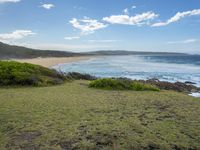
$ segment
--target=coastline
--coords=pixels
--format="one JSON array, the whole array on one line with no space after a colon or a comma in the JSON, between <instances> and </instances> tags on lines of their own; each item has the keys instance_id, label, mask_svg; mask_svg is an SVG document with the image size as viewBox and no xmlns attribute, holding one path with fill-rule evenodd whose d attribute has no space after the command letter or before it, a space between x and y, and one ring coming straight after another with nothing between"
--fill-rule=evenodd
<instances>
[{"instance_id":1,"label":"coastline","mask_svg":"<svg viewBox=\"0 0 200 150\"><path fill-rule=\"evenodd\" d=\"M44 58L38 57L40 58L26 59L12 59L12 60L23 63L29 63L39 65L50 68L51 67L61 64L76 62L80 61L89 60L93 58L100 57L98 56L76 56L72 57L50 57ZM200 98L200 93L199 91L195 91L191 92L193 90L189 90L188 95L191 95L189 96ZM165 83L161 81L158 83L163 84L165 84L161 86L166 86L167 89L171 87L174 88L174 82L173 85L172 85L169 80L168 82L170 83ZM183 86L185 86L187 85L183 83L185 85L181 86L182 85L178 85L175 87L183 88L181 87L187 88ZM193 85L196 87L198 87L199 86ZM192 84L191 86L193 86Z\"/></svg>"},{"instance_id":2,"label":"coastline","mask_svg":"<svg viewBox=\"0 0 200 150\"><path fill-rule=\"evenodd\" d=\"M41 58L25 59L13 59L11 60L23 63L29 63L37 65L40 65L44 67L48 67L48 68L56 65L66 63L70 63L78 61L90 60L88 59L95 57L93 56L94 57L88 56L76 56L74 57L53 57Z\"/></svg>"}]
</instances>

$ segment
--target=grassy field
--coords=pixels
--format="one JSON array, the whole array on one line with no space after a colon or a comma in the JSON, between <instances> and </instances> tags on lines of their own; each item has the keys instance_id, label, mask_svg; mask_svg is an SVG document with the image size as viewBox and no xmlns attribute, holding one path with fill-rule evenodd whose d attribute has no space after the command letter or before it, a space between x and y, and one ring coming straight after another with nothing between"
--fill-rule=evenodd
<instances>
[{"instance_id":1,"label":"grassy field","mask_svg":"<svg viewBox=\"0 0 200 150\"><path fill-rule=\"evenodd\" d=\"M176 150L189 149L200 149L200 99L190 97L184 94L168 91L153 92L147 91L140 92L136 91L121 91L101 90L88 88L88 81L76 81L57 86L45 87L4 88L0 88L0 149L20 150L72 150L70 149L97 150L101 149L108 150L137 150L144 149L148 150L155 149L172 149Z\"/></svg>"}]
</instances>

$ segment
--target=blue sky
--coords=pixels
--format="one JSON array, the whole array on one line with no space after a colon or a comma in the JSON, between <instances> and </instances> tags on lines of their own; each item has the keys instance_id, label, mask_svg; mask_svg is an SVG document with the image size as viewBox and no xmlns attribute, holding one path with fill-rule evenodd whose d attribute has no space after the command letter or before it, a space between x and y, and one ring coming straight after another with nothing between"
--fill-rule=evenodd
<instances>
[{"instance_id":1,"label":"blue sky","mask_svg":"<svg viewBox=\"0 0 200 150\"><path fill-rule=\"evenodd\" d=\"M20 45L35 48L55 50L80 51L107 50L122 50L145 51L155 51L182 52L200 54L200 0L114 0L31 0L0 0L0 41L12 44Z\"/></svg>"}]
</instances>

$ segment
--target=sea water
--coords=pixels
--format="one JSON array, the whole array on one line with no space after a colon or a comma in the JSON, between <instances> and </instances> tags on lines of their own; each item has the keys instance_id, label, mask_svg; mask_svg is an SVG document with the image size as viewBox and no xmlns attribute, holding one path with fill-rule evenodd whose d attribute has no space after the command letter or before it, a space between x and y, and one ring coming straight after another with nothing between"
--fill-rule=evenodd
<instances>
[{"instance_id":1,"label":"sea water","mask_svg":"<svg viewBox=\"0 0 200 150\"><path fill-rule=\"evenodd\" d=\"M84 61L75 62L67 64L60 64L53 67L54 69L65 72L74 72L87 73L99 77L125 77L133 79L149 79L154 78L158 79L162 81L177 82L184 82L188 81L190 82L194 82L196 86L200 87L200 55L175 55L171 56L161 55L128 55L126 56L107 56L95 57L88 60ZM193 94L196 95L200 94Z\"/></svg>"}]
</instances>

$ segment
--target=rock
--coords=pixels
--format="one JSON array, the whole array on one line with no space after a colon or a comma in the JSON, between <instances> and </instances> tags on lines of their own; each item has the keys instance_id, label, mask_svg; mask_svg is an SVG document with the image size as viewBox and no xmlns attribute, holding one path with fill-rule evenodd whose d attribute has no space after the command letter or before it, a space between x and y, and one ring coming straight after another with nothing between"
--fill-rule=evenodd
<instances>
[{"instance_id":1,"label":"rock","mask_svg":"<svg viewBox=\"0 0 200 150\"><path fill-rule=\"evenodd\" d=\"M145 83L157 86L159 88L165 90L171 90L179 92L191 93L192 92L199 92L200 90L200 88L197 87L193 85L180 82L172 83L164 81L154 80L155 79L150 79L145 81L143 80L139 80L139 82Z\"/></svg>"},{"instance_id":2,"label":"rock","mask_svg":"<svg viewBox=\"0 0 200 150\"><path fill-rule=\"evenodd\" d=\"M186 81L185 84L196 84L196 83L188 81Z\"/></svg>"},{"instance_id":3,"label":"rock","mask_svg":"<svg viewBox=\"0 0 200 150\"><path fill-rule=\"evenodd\" d=\"M152 81L159 82L159 79L155 78L151 78L153 79L149 79L149 81Z\"/></svg>"}]
</instances>

